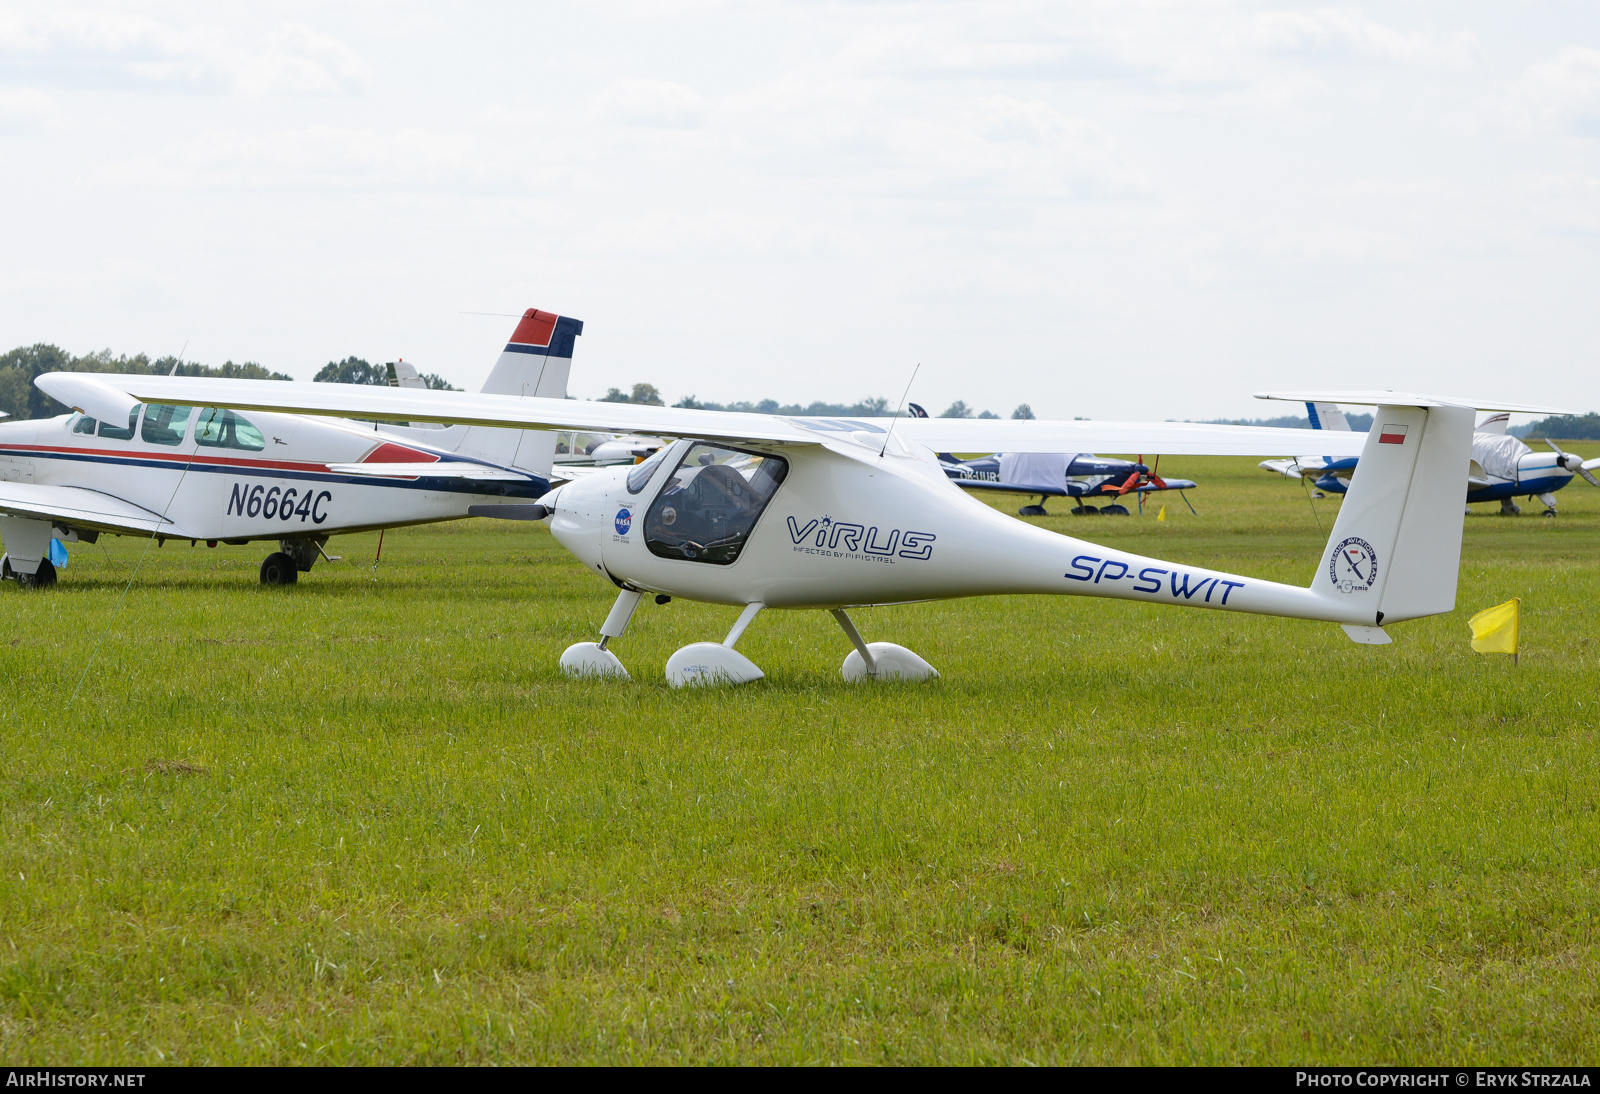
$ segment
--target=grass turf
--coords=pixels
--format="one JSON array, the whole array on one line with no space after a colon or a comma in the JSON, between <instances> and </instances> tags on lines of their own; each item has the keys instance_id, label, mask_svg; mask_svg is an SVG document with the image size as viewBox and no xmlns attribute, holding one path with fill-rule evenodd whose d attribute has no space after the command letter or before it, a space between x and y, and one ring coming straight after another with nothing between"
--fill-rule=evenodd
<instances>
[{"instance_id":1,"label":"grass turf","mask_svg":"<svg viewBox=\"0 0 1600 1094\"><path fill-rule=\"evenodd\" d=\"M837 674L849 646L824 613L764 613L740 644L769 678L745 689L673 694L660 670L676 646L722 636L735 611L680 602L643 608L618 649L635 683L567 682L555 670L561 649L596 632L612 591L569 560L542 528L477 521L390 533L374 580L373 535L333 541L347 558L282 591L256 585L262 548L152 548L118 609L144 545L129 538L76 547L59 586L41 594L1 586L4 776L0 783L0 1057L5 1063L470 1062L1591 1062L1599 1056L1600 835L1595 626L1600 493L1579 482L1562 493L1560 519L1469 517L1457 612L1396 627L1393 647L1356 647L1333 626L1068 598L1009 598L862 611L863 632L917 649L944 673L931 685L847 686ZM1045 526L1162 557L1305 584L1337 510L1245 461L1189 459L1166 468L1199 479L1198 518L1173 499L1166 519L1043 517ZM1522 664L1469 651L1465 616L1516 594L1525 604Z\"/></svg>"}]
</instances>

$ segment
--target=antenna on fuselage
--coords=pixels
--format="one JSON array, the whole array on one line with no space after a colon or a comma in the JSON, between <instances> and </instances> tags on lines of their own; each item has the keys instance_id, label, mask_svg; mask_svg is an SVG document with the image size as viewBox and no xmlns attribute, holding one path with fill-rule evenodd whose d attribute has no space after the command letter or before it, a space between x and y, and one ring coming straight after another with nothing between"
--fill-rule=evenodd
<instances>
[{"instance_id":1,"label":"antenna on fuselage","mask_svg":"<svg viewBox=\"0 0 1600 1094\"><path fill-rule=\"evenodd\" d=\"M900 403L897 407L889 428L886 432L885 440L880 451L880 460L883 457L892 434L895 423L898 419L901 409L905 404L910 389L920 368L920 361L916 366L903 394Z\"/></svg>"}]
</instances>

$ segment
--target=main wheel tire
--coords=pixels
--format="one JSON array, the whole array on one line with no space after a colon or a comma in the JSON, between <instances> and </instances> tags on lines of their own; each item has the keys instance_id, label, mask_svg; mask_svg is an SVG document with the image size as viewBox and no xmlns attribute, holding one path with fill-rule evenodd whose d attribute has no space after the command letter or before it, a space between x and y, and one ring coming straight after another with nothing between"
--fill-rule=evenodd
<instances>
[{"instance_id":1,"label":"main wheel tire","mask_svg":"<svg viewBox=\"0 0 1600 1094\"><path fill-rule=\"evenodd\" d=\"M57 582L57 571L48 559L40 561L38 568L35 573L31 575L19 572L14 575L20 588L40 589L52 587Z\"/></svg>"},{"instance_id":2,"label":"main wheel tire","mask_svg":"<svg viewBox=\"0 0 1600 1094\"><path fill-rule=\"evenodd\" d=\"M1047 512L1042 505L1027 505L1018 510L1018 515L1034 517L1047 516Z\"/></svg>"},{"instance_id":3,"label":"main wheel tire","mask_svg":"<svg viewBox=\"0 0 1600 1094\"><path fill-rule=\"evenodd\" d=\"M284 586L296 584L298 577L298 567L292 558L284 553L278 552L269 555L263 562L260 571L260 580L262 584L270 586Z\"/></svg>"},{"instance_id":4,"label":"main wheel tire","mask_svg":"<svg viewBox=\"0 0 1600 1094\"><path fill-rule=\"evenodd\" d=\"M1101 514L1101 510L1093 506L1085 505L1081 505L1070 510L1073 515L1086 516L1096 516Z\"/></svg>"},{"instance_id":5,"label":"main wheel tire","mask_svg":"<svg viewBox=\"0 0 1600 1094\"><path fill-rule=\"evenodd\" d=\"M1129 515L1129 511L1125 506L1118 504L1112 504L1101 507L1100 512L1104 515Z\"/></svg>"}]
</instances>

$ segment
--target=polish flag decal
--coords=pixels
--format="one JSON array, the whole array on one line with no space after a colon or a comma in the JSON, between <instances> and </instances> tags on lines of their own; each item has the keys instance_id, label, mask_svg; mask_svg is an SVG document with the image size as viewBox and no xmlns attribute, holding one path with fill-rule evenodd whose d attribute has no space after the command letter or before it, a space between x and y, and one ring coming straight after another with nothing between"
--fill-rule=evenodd
<instances>
[{"instance_id":1,"label":"polish flag decal","mask_svg":"<svg viewBox=\"0 0 1600 1094\"><path fill-rule=\"evenodd\" d=\"M1405 443L1408 425L1385 424L1380 432L1379 443L1403 445Z\"/></svg>"}]
</instances>

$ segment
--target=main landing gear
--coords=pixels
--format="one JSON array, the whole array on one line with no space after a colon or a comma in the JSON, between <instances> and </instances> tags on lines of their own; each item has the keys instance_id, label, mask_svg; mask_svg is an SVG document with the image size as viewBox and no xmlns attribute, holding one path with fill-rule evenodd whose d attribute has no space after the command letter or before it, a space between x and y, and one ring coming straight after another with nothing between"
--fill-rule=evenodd
<instances>
[{"instance_id":1,"label":"main landing gear","mask_svg":"<svg viewBox=\"0 0 1600 1094\"><path fill-rule=\"evenodd\" d=\"M723 642L694 642L676 651L666 663L666 680L672 688L750 683L765 677L762 670L733 647L765 605L759 602L747 604ZM935 669L912 651L890 642L865 643L844 609L830 610L854 647L840 669L845 680L924 680L939 677ZM609 641L623 636L644 593L623 589L601 628L601 641L573 644L560 658L561 670L569 677L631 679L617 656L607 648ZM658 604L671 599L657 595Z\"/></svg>"},{"instance_id":2,"label":"main landing gear","mask_svg":"<svg viewBox=\"0 0 1600 1094\"><path fill-rule=\"evenodd\" d=\"M1546 518L1555 518L1557 514L1556 500L1553 494L1547 492L1536 496L1538 500L1547 508L1540 515ZM1521 514L1522 510L1511 498L1502 498L1499 516L1516 516Z\"/></svg>"},{"instance_id":3,"label":"main landing gear","mask_svg":"<svg viewBox=\"0 0 1600 1094\"><path fill-rule=\"evenodd\" d=\"M20 589L42 589L52 587L57 581L57 570L48 559L40 560L34 573L30 574L13 569L8 558L0 564L0 578L7 580L15 580Z\"/></svg>"},{"instance_id":4,"label":"main landing gear","mask_svg":"<svg viewBox=\"0 0 1600 1094\"><path fill-rule=\"evenodd\" d=\"M260 581L265 586L286 586L296 584L300 573L309 572L322 550L323 539L280 540L280 551L269 554L260 567Z\"/></svg>"}]
</instances>

